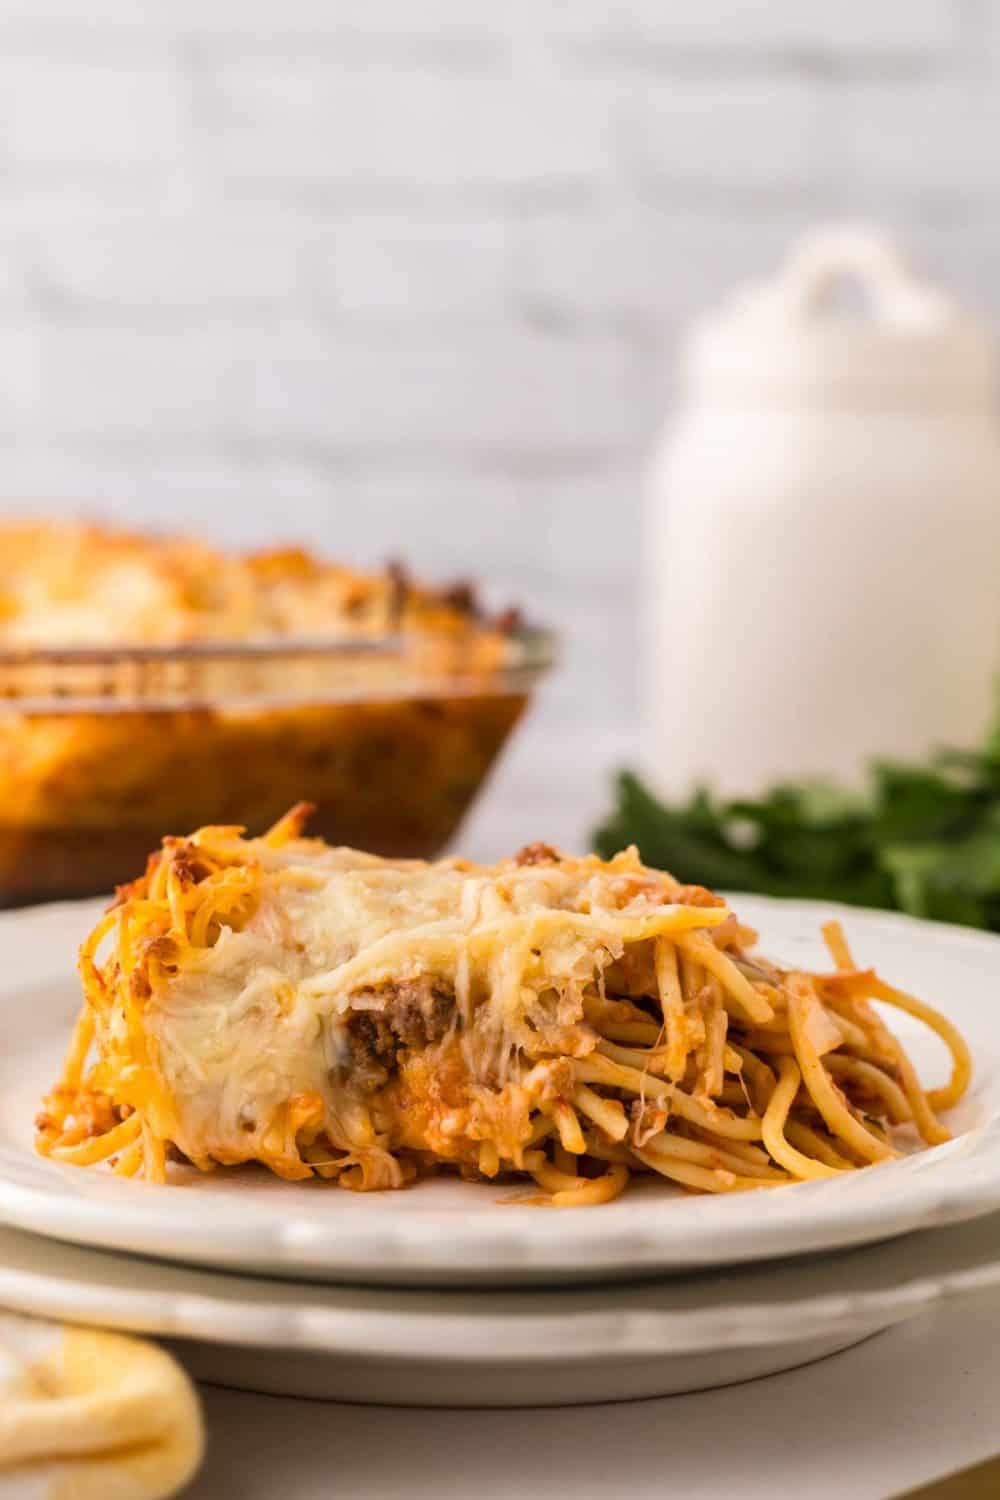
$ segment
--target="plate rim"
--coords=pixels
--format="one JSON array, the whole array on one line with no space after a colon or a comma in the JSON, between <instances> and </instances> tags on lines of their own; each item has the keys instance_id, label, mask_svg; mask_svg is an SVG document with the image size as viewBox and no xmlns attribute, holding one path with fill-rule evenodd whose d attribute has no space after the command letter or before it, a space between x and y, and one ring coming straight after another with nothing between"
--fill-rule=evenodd
<instances>
[{"instance_id":1,"label":"plate rim","mask_svg":"<svg viewBox=\"0 0 1000 1500\"><path fill-rule=\"evenodd\" d=\"M979 1225L980 1248L954 1265L962 1230L942 1230L915 1253L912 1240L869 1246L780 1268L783 1295L775 1297L775 1264L753 1265L730 1272L610 1286L503 1291L392 1291L240 1276L224 1271L147 1260L145 1274L162 1285L138 1288L122 1274L131 1259L119 1253L47 1241L39 1252L36 1235L0 1228L0 1300L8 1311L148 1335L261 1350L293 1349L305 1353L475 1365L676 1356L773 1346L899 1323L944 1301L1000 1289L1000 1215ZM40 1264L26 1268L10 1264L11 1236ZM91 1276L73 1280L73 1260L108 1277L95 1287ZM45 1259L70 1261L70 1270L46 1270ZM735 1288L738 1300L717 1300Z\"/></svg>"}]
</instances>

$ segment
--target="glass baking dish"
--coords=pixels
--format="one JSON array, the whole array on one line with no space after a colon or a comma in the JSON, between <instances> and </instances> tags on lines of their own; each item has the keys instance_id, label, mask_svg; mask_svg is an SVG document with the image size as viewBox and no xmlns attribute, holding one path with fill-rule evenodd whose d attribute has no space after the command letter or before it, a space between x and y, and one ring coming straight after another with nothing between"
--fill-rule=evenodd
<instances>
[{"instance_id":1,"label":"glass baking dish","mask_svg":"<svg viewBox=\"0 0 1000 1500\"><path fill-rule=\"evenodd\" d=\"M147 855L166 833L184 834L203 824L239 824L258 834L300 799L317 805L308 830L329 840L388 855L431 857L450 839L553 656L553 638L543 630L513 631L486 663L473 644L403 636L100 648L0 650L0 904L8 906L102 892L141 873Z\"/></svg>"}]
</instances>

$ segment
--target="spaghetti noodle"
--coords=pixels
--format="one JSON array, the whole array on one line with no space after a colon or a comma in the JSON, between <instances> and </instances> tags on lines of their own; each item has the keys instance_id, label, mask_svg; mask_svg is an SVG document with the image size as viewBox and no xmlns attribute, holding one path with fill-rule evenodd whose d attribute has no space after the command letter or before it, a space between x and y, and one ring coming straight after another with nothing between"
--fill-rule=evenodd
<instances>
[{"instance_id":1,"label":"spaghetti noodle","mask_svg":"<svg viewBox=\"0 0 1000 1500\"><path fill-rule=\"evenodd\" d=\"M299 805L261 839L246 840L238 828L207 827L185 839L166 839L143 877L121 891L80 952L85 1000L63 1071L38 1120L38 1149L56 1160L164 1182L171 1158L205 1169L255 1161L290 1180L323 1177L355 1190L397 1188L444 1166L476 1179L527 1176L555 1206L605 1203L618 1196L635 1173L655 1173L694 1192L732 1192L826 1178L892 1159L911 1137L931 1146L949 1137L936 1114L961 1099L972 1073L968 1048L945 1017L855 963L837 923L824 930L835 967L824 974L783 969L749 953L755 938L719 897L642 865L633 848L610 860L568 859L539 844L496 866L385 860L300 836L308 808ZM901 1009L935 1030L952 1055L950 1081L929 1094L872 1001Z\"/></svg>"}]
</instances>

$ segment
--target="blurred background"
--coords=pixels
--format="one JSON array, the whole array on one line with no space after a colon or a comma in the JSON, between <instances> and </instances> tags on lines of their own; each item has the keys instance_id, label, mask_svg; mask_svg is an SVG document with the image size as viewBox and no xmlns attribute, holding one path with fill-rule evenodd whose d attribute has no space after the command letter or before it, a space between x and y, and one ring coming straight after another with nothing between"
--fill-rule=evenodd
<instances>
[{"instance_id":1,"label":"blurred background","mask_svg":"<svg viewBox=\"0 0 1000 1500\"><path fill-rule=\"evenodd\" d=\"M1 0L0 26L0 433L5 511L79 512L201 532L230 545L298 539L360 566L399 556L428 578L481 577L498 603L514 602L564 632L566 654L467 829L469 853L493 855L534 837L580 846L607 801L609 769L634 757L639 695L637 592L642 471L671 403L677 332L736 283L770 270L800 228L829 217L874 219L895 229L923 267L995 318L1000 308L1000 8L983 0L886 0L819 6L796 0L711 0L684 6L641 0L482 4L450 0Z\"/></svg>"}]
</instances>

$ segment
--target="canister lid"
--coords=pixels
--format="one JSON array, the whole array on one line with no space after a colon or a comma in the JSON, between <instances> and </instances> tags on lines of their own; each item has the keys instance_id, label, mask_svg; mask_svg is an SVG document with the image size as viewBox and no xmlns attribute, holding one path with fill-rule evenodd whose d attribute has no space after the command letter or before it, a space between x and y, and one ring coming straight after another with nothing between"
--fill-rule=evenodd
<instances>
[{"instance_id":1,"label":"canister lid","mask_svg":"<svg viewBox=\"0 0 1000 1500\"><path fill-rule=\"evenodd\" d=\"M988 330L954 298L912 272L893 241L874 228L845 225L814 230L797 241L774 277L739 289L722 307L695 323L683 351L682 368L689 389L696 398L744 406L978 409L994 407L997 397L994 341ZM845 310L837 294L850 289L860 298L861 308Z\"/></svg>"}]
</instances>

